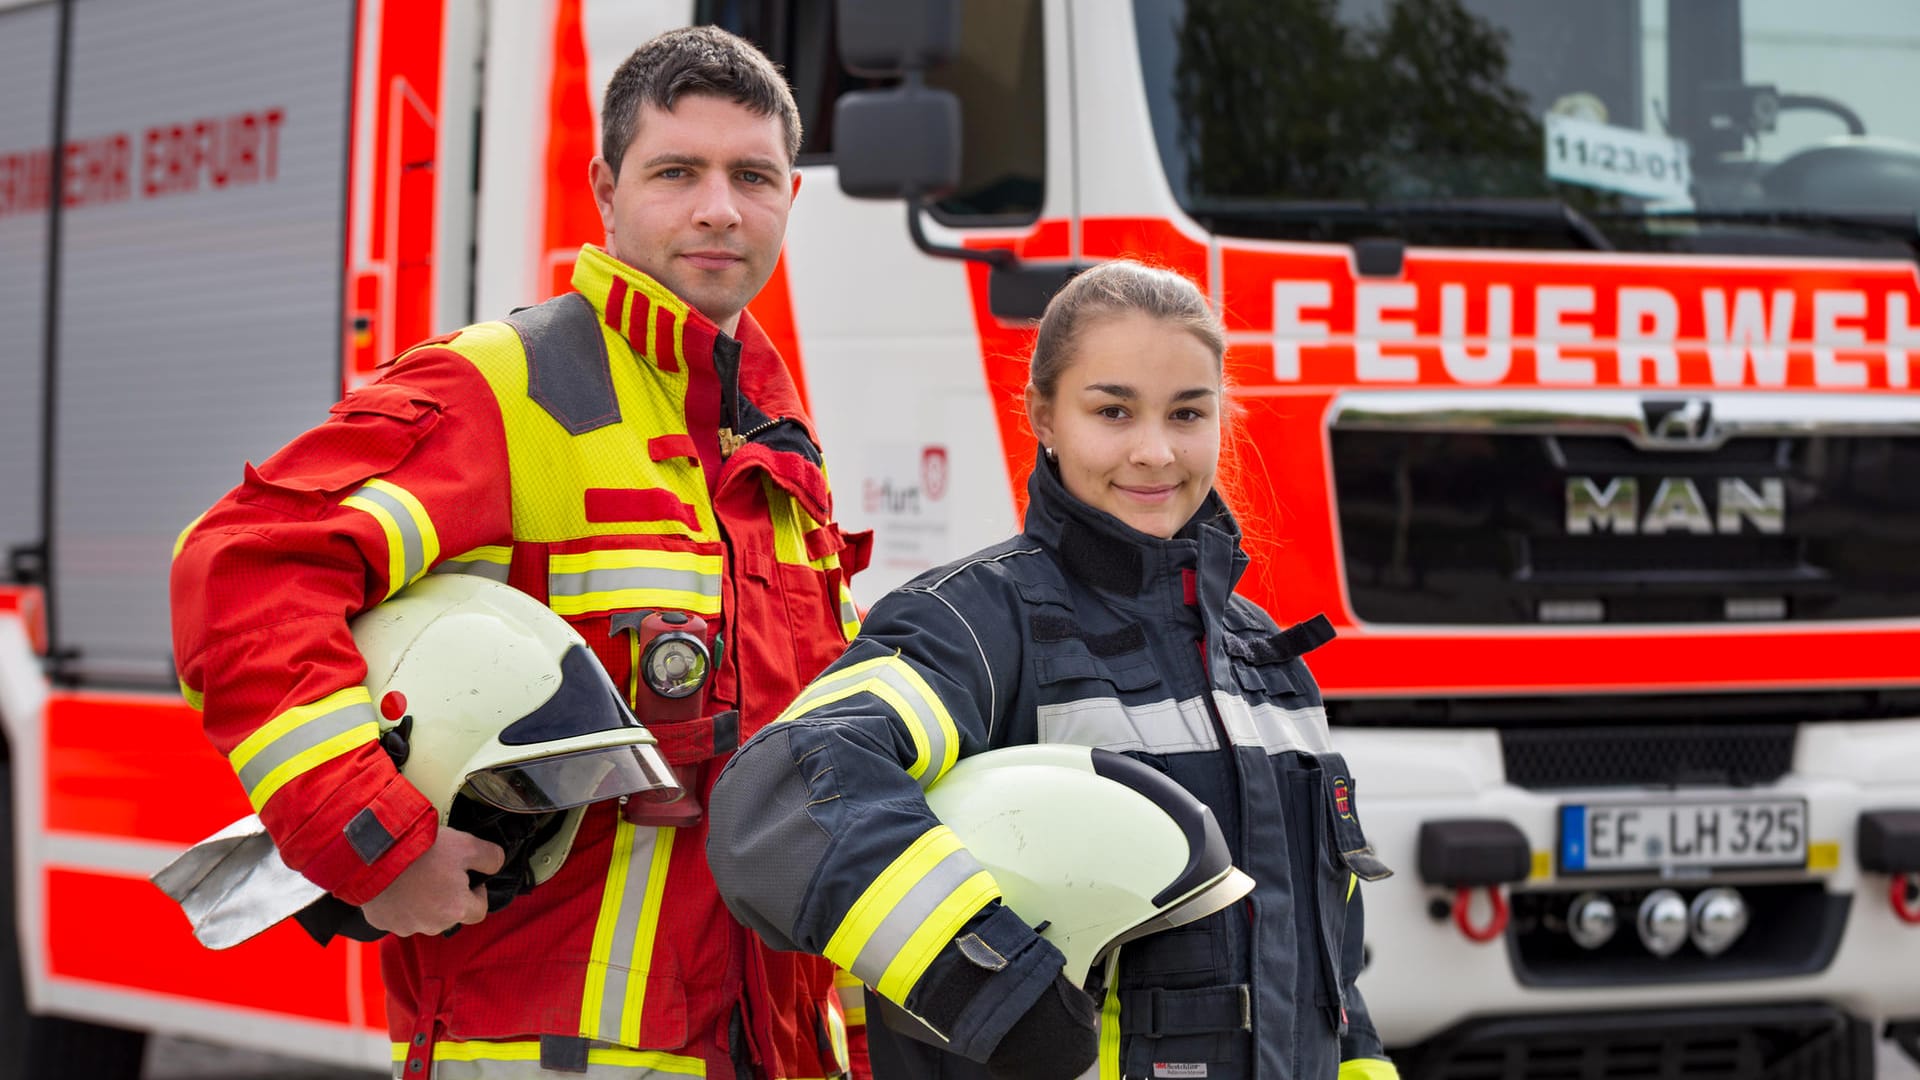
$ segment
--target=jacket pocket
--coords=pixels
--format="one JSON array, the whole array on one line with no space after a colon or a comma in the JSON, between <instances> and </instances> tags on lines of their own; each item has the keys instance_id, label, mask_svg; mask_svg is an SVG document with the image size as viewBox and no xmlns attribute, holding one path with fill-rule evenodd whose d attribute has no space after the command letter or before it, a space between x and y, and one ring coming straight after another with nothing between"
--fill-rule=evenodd
<instances>
[{"instance_id":1,"label":"jacket pocket","mask_svg":"<svg viewBox=\"0 0 1920 1080\"><path fill-rule=\"evenodd\" d=\"M1235 658L1231 662L1235 681L1244 693L1263 695L1267 698L1276 701L1293 696L1296 692L1296 685L1289 671L1290 663L1282 661L1262 663Z\"/></svg>"},{"instance_id":2,"label":"jacket pocket","mask_svg":"<svg viewBox=\"0 0 1920 1080\"><path fill-rule=\"evenodd\" d=\"M1102 657L1093 655L1085 643L1075 639L1034 644L1034 668L1036 681L1043 686L1056 686L1080 681L1103 685L1109 691L1134 692L1148 689L1160 683L1160 675L1150 656L1143 650L1131 655ZM1090 688L1098 693L1100 686Z\"/></svg>"},{"instance_id":3,"label":"jacket pocket","mask_svg":"<svg viewBox=\"0 0 1920 1080\"><path fill-rule=\"evenodd\" d=\"M333 406L327 421L299 436L256 467L249 465L240 498L311 516L324 508L327 496L345 493L399 465L422 439L438 425L442 404L427 392L394 383L380 382L355 390Z\"/></svg>"},{"instance_id":4,"label":"jacket pocket","mask_svg":"<svg viewBox=\"0 0 1920 1080\"><path fill-rule=\"evenodd\" d=\"M1319 834L1321 849L1316 860L1317 896L1328 985L1324 989L1321 1004L1334 1031L1344 1035L1347 1025L1345 989L1357 973L1358 949L1348 949L1349 915L1354 892L1361 881L1377 881L1393 873L1375 854L1362 829L1356 807L1355 785L1342 755L1327 753L1319 755L1320 804L1318 816L1325 823Z\"/></svg>"},{"instance_id":5,"label":"jacket pocket","mask_svg":"<svg viewBox=\"0 0 1920 1080\"><path fill-rule=\"evenodd\" d=\"M1248 984L1170 985L1141 972L1131 977L1124 974L1119 988L1122 1071L1128 1077L1179 1076L1205 1076L1210 1080L1239 1080L1252 1075L1252 997ZM1125 984L1136 979L1152 984L1130 989ZM1123 949L1123 973L1131 961Z\"/></svg>"},{"instance_id":6,"label":"jacket pocket","mask_svg":"<svg viewBox=\"0 0 1920 1080\"><path fill-rule=\"evenodd\" d=\"M1349 871L1361 881L1376 881L1391 876L1393 872L1377 855L1365 835L1357 810L1357 786L1342 755L1330 752L1318 755L1325 783L1331 860L1334 869L1344 882Z\"/></svg>"}]
</instances>

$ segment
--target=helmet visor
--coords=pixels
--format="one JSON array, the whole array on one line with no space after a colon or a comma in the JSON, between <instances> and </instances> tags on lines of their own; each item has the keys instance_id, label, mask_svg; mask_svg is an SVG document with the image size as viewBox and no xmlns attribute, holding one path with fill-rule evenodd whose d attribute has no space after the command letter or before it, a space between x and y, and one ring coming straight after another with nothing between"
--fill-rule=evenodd
<instances>
[{"instance_id":1,"label":"helmet visor","mask_svg":"<svg viewBox=\"0 0 1920 1080\"><path fill-rule=\"evenodd\" d=\"M626 744L577 751L521 762L500 765L469 775L466 787L479 798L500 809L518 813L540 813L569 808L598 801L649 792L649 801L670 799L680 795L679 785L666 761L652 744Z\"/></svg>"}]
</instances>

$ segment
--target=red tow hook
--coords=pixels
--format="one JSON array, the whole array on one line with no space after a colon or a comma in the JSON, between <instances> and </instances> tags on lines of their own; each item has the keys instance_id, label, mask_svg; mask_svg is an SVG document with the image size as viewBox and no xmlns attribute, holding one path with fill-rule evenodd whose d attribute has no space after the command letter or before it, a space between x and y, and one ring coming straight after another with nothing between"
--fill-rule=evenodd
<instances>
[{"instance_id":1,"label":"red tow hook","mask_svg":"<svg viewBox=\"0 0 1920 1080\"><path fill-rule=\"evenodd\" d=\"M1488 885L1483 887L1489 900L1490 916L1486 923L1478 927L1473 926L1469 909L1475 888L1471 886L1462 886L1457 889L1453 907L1454 922L1462 934L1471 941L1484 944L1499 937L1508 925L1510 911L1501 886Z\"/></svg>"},{"instance_id":2,"label":"red tow hook","mask_svg":"<svg viewBox=\"0 0 1920 1080\"><path fill-rule=\"evenodd\" d=\"M1891 874L1890 887L1890 901L1893 911L1901 921L1910 925L1920 925L1920 873Z\"/></svg>"}]
</instances>

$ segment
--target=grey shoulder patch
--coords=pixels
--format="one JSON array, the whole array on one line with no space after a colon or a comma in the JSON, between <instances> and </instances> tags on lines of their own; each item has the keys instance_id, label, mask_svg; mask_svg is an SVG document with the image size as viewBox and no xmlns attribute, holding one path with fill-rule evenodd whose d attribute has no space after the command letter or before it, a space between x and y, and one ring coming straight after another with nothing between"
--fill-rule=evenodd
<instances>
[{"instance_id":1,"label":"grey shoulder patch","mask_svg":"<svg viewBox=\"0 0 1920 1080\"><path fill-rule=\"evenodd\" d=\"M620 412L613 386L607 349L593 305L583 295L570 292L509 315L503 320L519 335L527 358L529 396L571 434L579 435L620 422Z\"/></svg>"}]
</instances>

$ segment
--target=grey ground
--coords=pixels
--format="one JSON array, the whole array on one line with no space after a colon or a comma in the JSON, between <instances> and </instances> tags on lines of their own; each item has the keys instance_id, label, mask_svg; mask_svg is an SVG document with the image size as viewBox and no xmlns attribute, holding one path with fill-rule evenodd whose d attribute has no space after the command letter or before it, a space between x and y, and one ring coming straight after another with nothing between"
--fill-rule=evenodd
<instances>
[{"instance_id":1,"label":"grey ground","mask_svg":"<svg viewBox=\"0 0 1920 1080\"><path fill-rule=\"evenodd\" d=\"M145 1080L378 1080L388 1075L382 1072L317 1065L262 1053L176 1038L157 1038L149 1042ZM1920 1080L1920 1069L1907 1062L1898 1049L1885 1042L1880 1044L1877 1080Z\"/></svg>"}]
</instances>

